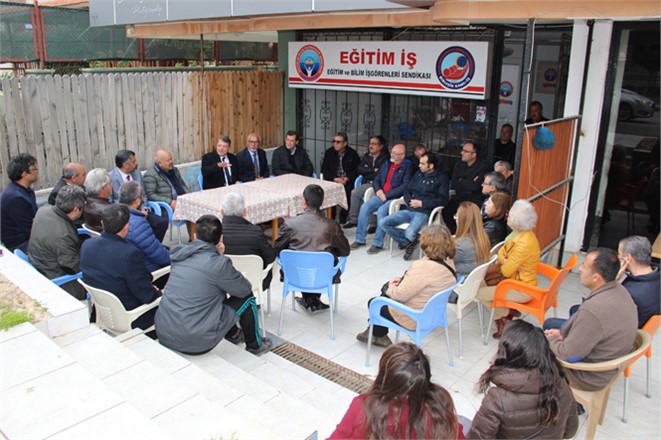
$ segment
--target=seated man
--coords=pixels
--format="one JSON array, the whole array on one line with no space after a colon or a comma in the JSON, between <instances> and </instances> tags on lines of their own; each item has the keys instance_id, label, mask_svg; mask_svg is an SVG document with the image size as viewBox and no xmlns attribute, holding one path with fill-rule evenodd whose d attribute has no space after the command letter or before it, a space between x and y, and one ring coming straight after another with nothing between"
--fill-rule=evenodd
<instances>
[{"instance_id":1,"label":"seated man","mask_svg":"<svg viewBox=\"0 0 661 440\"><path fill-rule=\"evenodd\" d=\"M231 139L227 136L221 136L217 141L216 150L205 154L202 158L201 165L201 173L203 177L203 189L211 189L231 185L237 182L239 171L238 163L235 155L229 152L231 145Z\"/></svg>"},{"instance_id":2,"label":"seated man","mask_svg":"<svg viewBox=\"0 0 661 440\"><path fill-rule=\"evenodd\" d=\"M545 331L551 349L559 358L572 362L601 362L611 360L629 353L634 344L638 322L636 307L628 292L615 280L620 266L617 254L612 249L598 248L588 252L579 270L581 283L591 291L574 314L560 329L549 329ZM565 373L572 387L590 391L601 390L615 374L615 370L602 372L590 372L565 369Z\"/></svg>"},{"instance_id":3,"label":"seated man","mask_svg":"<svg viewBox=\"0 0 661 440\"><path fill-rule=\"evenodd\" d=\"M170 265L170 258L169 251L156 237L147 220L144 212L139 210L142 203L143 194L143 190L138 182L132 181L123 184L120 188L120 193L119 202L129 207L130 212L129 225L129 230L126 240L135 246L143 252L145 258L148 271L152 272L166 266ZM157 286L164 286L167 279L165 276L158 279L161 284L157 284Z\"/></svg>"},{"instance_id":4,"label":"seated man","mask_svg":"<svg viewBox=\"0 0 661 440\"><path fill-rule=\"evenodd\" d=\"M505 184L505 190L511 195L512 193L514 176L513 167L510 162L500 160L495 163L494 167L494 171L501 173L506 179Z\"/></svg>"},{"instance_id":5,"label":"seated man","mask_svg":"<svg viewBox=\"0 0 661 440\"><path fill-rule=\"evenodd\" d=\"M409 261L418 241L418 235L421 229L427 225L432 210L439 206L444 206L449 199L449 178L440 171L436 170L437 159L435 154L427 152L419 160L419 169L408 184L404 193L405 208L380 220L379 227L395 241L399 244L400 249L406 249L404 259ZM396 226L404 223L410 223L404 232Z\"/></svg>"},{"instance_id":6,"label":"seated man","mask_svg":"<svg viewBox=\"0 0 661 440\"><path fill-rule=\"evenodd\" d=\"M515 164L516 148L516 144L512 141L513 131L513 126L508 123L502 125L499 138L495 140L494 153L494 162L501 161L505 161L511 164Z\"/></svg>"},{"instance_id":7,"label":"seated man","mask_svg":"<svg viewBox=\"0 0 661 440\"><path fill-rule=\"evenodd\" d=\"M291 130L286 133L284 145L280 146L273 152L272 161L272 170L274 176L289 174L298 174L304 176L311 177L315 170L307 152L304 147L299 146L299 134L295 131Z\"/></svg>"},{"instance_id":8,"label":"seated man","mask_svg":"<svg viewBox=\"0 0 661 440\"><path fill-rule=\"evenodd\" d=\"M359 211L363 203L364 196L367 190L372 187L374 180L380 169L390 158L390 154L385 144L386 142L383 136L378 135L370 137L369 142L369 150L363 157L358 167L358 174L364 177L361 185L353 189L351 193L351 202L347 222L342 226L346 229L357 226ZM371 226L377 225L371 215Z\"/></svg>"},{"instance_id":9,"label":"seated man","mask_svg":"<svg viewBox=\"0 0 661 440\"><path fill-rule=\"evenodd\" d=\"M149 201L166 202L174 211L177 197L191 192L182 178L178 170L174 165L171 153L165 150L157 150L154 156L155 162L152 167L148 169L143 177L144 183L144 189Z\"/></svg>"},{"instance_id":10,"label":"seated man","mask_svg":"<svg viewBox=\"0 0 661 440\"><path fill-rule=\"evenodd\" d=\"M261 138L255 132L248 135L246 147L236 155L238 166L238 179L242 182L249 182L266 178L270 176L269 168L266 153L260 148L261 142Z\"/></svg>"},{"instance_id":11,"label":"seated man","mask_svg":"<svg viewBox=\"0 0 661 440\"><path fill-rule=\"evenodd\" d=\"M84 166L79 163L68 163L63 166L62 176L53 188L49 196L48 201L49 205L55 205L55 200L60 189L67 185L81 186L82 187L86 178L86 171Z\"/></svg>"},{"instance_id":12,"label":"seated man","mask_svg":"<svg viewBox=\"0 0 661 440\"><path fill-rule=\"evenodd\" d=\"M495 171L489 171L484 176L484 180L482 184L482 193L485 197L484 201L481 206L481 212L484 217L485 214L485 206L490 196L494 193L498 191L504 191L506 187L506 180L504 176L500 173Z\"/></svg>"},{"instance_id":13,"label":"seated man","mask_svg":"<svg viewBox=\"0 0 661 440\"><path fill-rule=\"evenodd\" d=\"M273 262L275 258L275 253L270 241L259 226L254 225L244 218L246 214L245 203L243 196L236 193L229 193L222 199L222 206L223 240L226 255L256 255L262 257L264 269L269 264ZM263 282L262 290L269 289L272 277L272 272L269 272Z\"/></svg>"},{"instance_id":14,"label":"seated man","mask_svg":"<svg viewBox=\"0 0 661 440\"><path fill-rule=\"evenodd\" d=\"M254 297L251 292L251 285L232 265L231 261L223 255L222 224L214 215L204 215L196 221L195 241L175 246L171 251L172 267L169 280L164 291L163 299L156 314L156 329L160 343L166 347L183 353L196 355L205 353L212 349L224 338L235 344L245 341L247 351L257 355L268 352L272 346L272 341L260 338Z\"/></svg>"},{"instance_id":15,"label":"seated man","mask_svg":"<svg viewBox=\"0 0 661 440\"><path fill-rule=\"evenodd\" d=\"M80 266L83 273L83 281L90 286L109 291L118 298L126 310L132 310L142 305L151 303L161 295L160 291L151 284L152 276L147 267L143 252L125 240L128 234L130 213L128 206L118 204L112 204L102 212L103 231L100 237L86 240L81 247ZM152 309L142 315L132 323L132 328L146 329L152 326L156 310Z\"/></svg>"},{"instance_id":16,"label":"seated man","mask_svg":"<svg viewBox=\"0 0 661 440\"><path fill-rule=\"evenodd\" d=\"M626 274L626 278L621 283L627 289L637 307L638 317L638 328L642 328L652 316L661 314L661 300L660 273L658 269L651 266L651 243L646 237L638 236L632 236L623 239L619 242L618 251L621 267L618 277L619 279Z\"/></svg>"},{"instance_id":17,"label":"seated man","mask_svg":"<svg viewBox=\"0 0 661 440\"><path fill-rule=\"evenodd\" d=\"M324 153L321 165L321 171L324 180L336 182L335 183L343 184L349 206L351 201L350 194L353 189L355 180L358 175L357 169L360 162L360 157L354 148L349 146L347 133L342 132L338 132L334 135L332 147L328 148ZM349 211L339 207L339 223L344 225ZM335 218L337 209L333 207L331 217Z\"/></svg>"},{"instance_id":18,"label":"seated man","mask_svg":"<svg viewBox=\"0 0 661 440\"><path fill-rule=\"evenodd\" d=\"M10 181L0 195L0 237L4 245L11 251L17 248L27 253L29 240L34 218L38 209L35 192L30 187L37 181L39 168L35 157L25 153L20 153L11 159L7 167L7 174Z\"/></svg>"},{"instance_id":19,"label":"seated man","mask_svg":"<svg viewBox=\"0 0 661 440\"><path fill-rule=\"evenodd\" d=\"M375 195L360 207L355 242L351 244L351 249L356 249L365 245L369 219L373 212L377 211L377 223L388 215L390 203L394 200L402 196L413 174L413 169L411 161L405 158L405 145L397 144L392 148L390 161L382 166L373 183ZM385 232L377 226L376 234L372 245L368 250L367 254L375 254L382 250L385 236Z\"/></svg>"},{"instance_id":20,"label":"seated man","mask_svg":"<svg viewBox=\"0 0 661 440\"><path fill-rule=\"evenodd\" d=\"M56 199L55 206L46 205L39 209L33 224L29 248L29 258L31 263L45 276L50 279L61 276L75 274L80 271L80 242L75 221L82 215L86 199L85 191L78 186L67 185L60 190ZM59 286L79 300L85 299L86 295L83 287L76 280Z\"/></svg>"},{"instance_id":21,"label":"seated man","mask_svg":"<svg viewBox=\"0 0 661 440\"><path fill-rule=\"evenodd\" d=\"M85 187L87 194L87 199L83 215L85 226L100 233L103 229L101 221L103 211L113 204L108 201L112 194L112 183L108 172L102 168L95 168L88 173L85 182Z\"/></svg>"},{"instance_id":22,"label":"seated man","mask_svg":"<svg viewBox=\"0 0 661 440\"><path fill-rule=\"evenodd\" d=\"M349 255L350 250L348 241L338 223L325 217L319 209L323 202L324 196L324 189L314 183L304 188L303 197L304 212L295 217L286 219L280 229L275 246L277 255L284 249L306 251L329 252L335 256L336 262L338 257ZM313 312L330 308L319 300L320 294L314 293L303 293L301 298L296 299L305 309ZM339 283L339 272L336 277Z\"/></svg>"}]
</instances>

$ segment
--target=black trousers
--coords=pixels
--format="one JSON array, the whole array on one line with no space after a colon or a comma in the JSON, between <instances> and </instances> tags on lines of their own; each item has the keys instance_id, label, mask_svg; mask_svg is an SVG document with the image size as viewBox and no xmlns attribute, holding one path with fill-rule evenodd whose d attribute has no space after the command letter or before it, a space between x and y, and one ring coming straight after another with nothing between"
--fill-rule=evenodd
<instances>
[{"instance_id":1,"label":"black trousers","mask_svg":"<svg viewBox=\"0 0 661 440\"><path fill-rule=\"evenodd\" d=\"M168 229L169 225L169 221L166 213L166 217L162 217L156 214L149 212L147 216L147 220L149 223L157 239L162 242Z\"/></svg>"},{"instance_id":2,"label":"black trousers","mask_svg":"<svg viewBox=\"0 0 661 440\"><path fill-rule=\"evenodd\" d=\"M259 330L256 304L254 296L252 294L247 297L241 298L231 296L225 300L224 304L235 310L239 316L239 324L244 334L245 342L247 347L255 349L261 345L260 328ZM228 334L233 334L238 330L236 326L233 326L228 332Z\"/></svg>"},{"instance_id":3,"label":"black trousers","mask_svg":"<svg viewBox=\"0 0 661 440\"><path fill-rule=\"evenodd\" d=\"M373 327L372 333L374 337L382 337L387 335L389 330L388 327L380 326L375 324ZM397 323L395 319L392 316L387 306L383 306L380 311L380 316L381 316L394 323ZM375 298L373 298L368 301L368 308L371 303ZM382 294L383 297L388 297L386 294Z\"/></svg>"}]
</instances>

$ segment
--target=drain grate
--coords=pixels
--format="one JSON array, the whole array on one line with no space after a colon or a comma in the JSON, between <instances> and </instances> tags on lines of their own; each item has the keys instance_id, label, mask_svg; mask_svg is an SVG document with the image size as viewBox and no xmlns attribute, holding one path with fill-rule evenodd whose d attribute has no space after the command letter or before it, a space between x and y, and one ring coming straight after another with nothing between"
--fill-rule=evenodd
<instances>
[{"instance_id":1,"label":"drain grate","mask_svg":"<svg viewBox=\"0 0 661 440\"><path fill-rule=\"evenodd\" d=\"M352 370L338 364L290 342L284 342L283 344L271 350L271 352L337 384L359 394L365 393L369 390L373 383L371 379Z\"/></svg>"}]
</instances>

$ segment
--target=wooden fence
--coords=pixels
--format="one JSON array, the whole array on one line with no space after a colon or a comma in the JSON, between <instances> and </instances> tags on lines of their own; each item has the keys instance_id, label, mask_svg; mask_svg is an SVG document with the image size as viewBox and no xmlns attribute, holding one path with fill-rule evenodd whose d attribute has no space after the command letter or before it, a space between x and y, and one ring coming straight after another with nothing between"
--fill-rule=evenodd
<instances>
[{"instance_id":1,"label":"wooden fence","mask_svg":"<svg viewBox=\"0 0 661 440\"><path fill-rule=\"evenodd\" d=\"M202 154L213 149L217 137L223 133L233 138L233 151L242 150L248 133L255 132L261 135L266 146L280 145L283 135L283 73L270 71L232 71L228 72L193 72L127 73L13 78L0 80L3 94L0 98L0 189L6 184L6 168L9 158L20 152L26 152L38 158L41 177L34 189L52 187L60 177L63 163L80 162L89 170L96 167L113 169L115 152L123 148L135 151L142 170L153 162L153 153L160 148L171 150L176 164L199 160Z\"/></svg>"}]
</instances>

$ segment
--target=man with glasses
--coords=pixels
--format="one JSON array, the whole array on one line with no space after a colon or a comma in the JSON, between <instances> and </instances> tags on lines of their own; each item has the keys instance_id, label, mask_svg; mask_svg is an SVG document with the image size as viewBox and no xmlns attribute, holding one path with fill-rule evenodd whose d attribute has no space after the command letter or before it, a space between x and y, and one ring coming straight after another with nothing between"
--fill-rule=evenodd
<instances>
[{"instance_id":1,"label":"man with glasses","mask_svg":"<svg viewBox=\"0 0 661 440\"><path fill-rule=\"evenodd\" d=\"M348 204L350 209L351 200L350 195L354 185L355 180L358 175L358 167L360 162L360 158L357 152L348 145L348 138L346 133L340 132L335 134L333 141L333 146L325 151L321 166L321 170L324 180L336 182L343 185L345 189ZM343 224L347 222L348 210L341 209L339 222ZM335 218L335 208L332 209L332 217Z\"/></svg>"},{"instance_id":2,"label":"man with glasses","mask_svg":"<svg viewBox=\"0 0 661 440\"><path fill-rule=\"evenodd\" d=\"M236 155L238 166L238 180L242 182L248 182L270 177L268 161L266 154L260 147L261 143L261 138L255 133L250 133L247 138L247 147Z\"/></svg>"},{"instance_id":3,"label":"man with glasses","mask_svg":"<svg viewBox=\"0 0 661 440\"><path fill-rule=\"evenodd\" d=\"M39 170L36 158L26 153L20 153L11 159L7 167L7 174L10 180L0 196L0 237L4 245L11 251L18 248L27 253L34 218L38 209L35 192L30 188L38 179Z\"/></svg>"},{"instance_id":4,"label":"man with glasses","mask_svg":"<svg viewBox=\"0 0 661 440\"><path fill-rule=\"evenodd\" d=\"M375 236L372 246L368 249L367 254L375 254L383 250L383 245L385 233L381 226L381 222L388 214L390 204L393 200L403 196L406 188L413 175L413 166L411 161L405 157L406 150L404 144L397 144L392 148L390 161L383 165L372 183L375 195L362 205L359 212L356 236L356 241L350 245L352 250L366 245L366 238L370 215L377 211L377 227Z\"/></svg>"},{"instance_id":5,"label":"man with glasses","mask_svg":"<svg viewBox=\"0 0 661 440\"><path fill-rule=\"evenodd\" d=\"M445 207L442 214L445 223L454 235L456 231L456 224L454 217L460 203L464 201L469 201L481 207L484 197L482 190L482 184L484 181L484 175L489 169L484 161L478 159L479 149L475 143L469 140L463 146L461 152L461 161L456 163L452 174L451 183L451 188L455 190L455 194Z\"/></svg>"}]
</instances>

